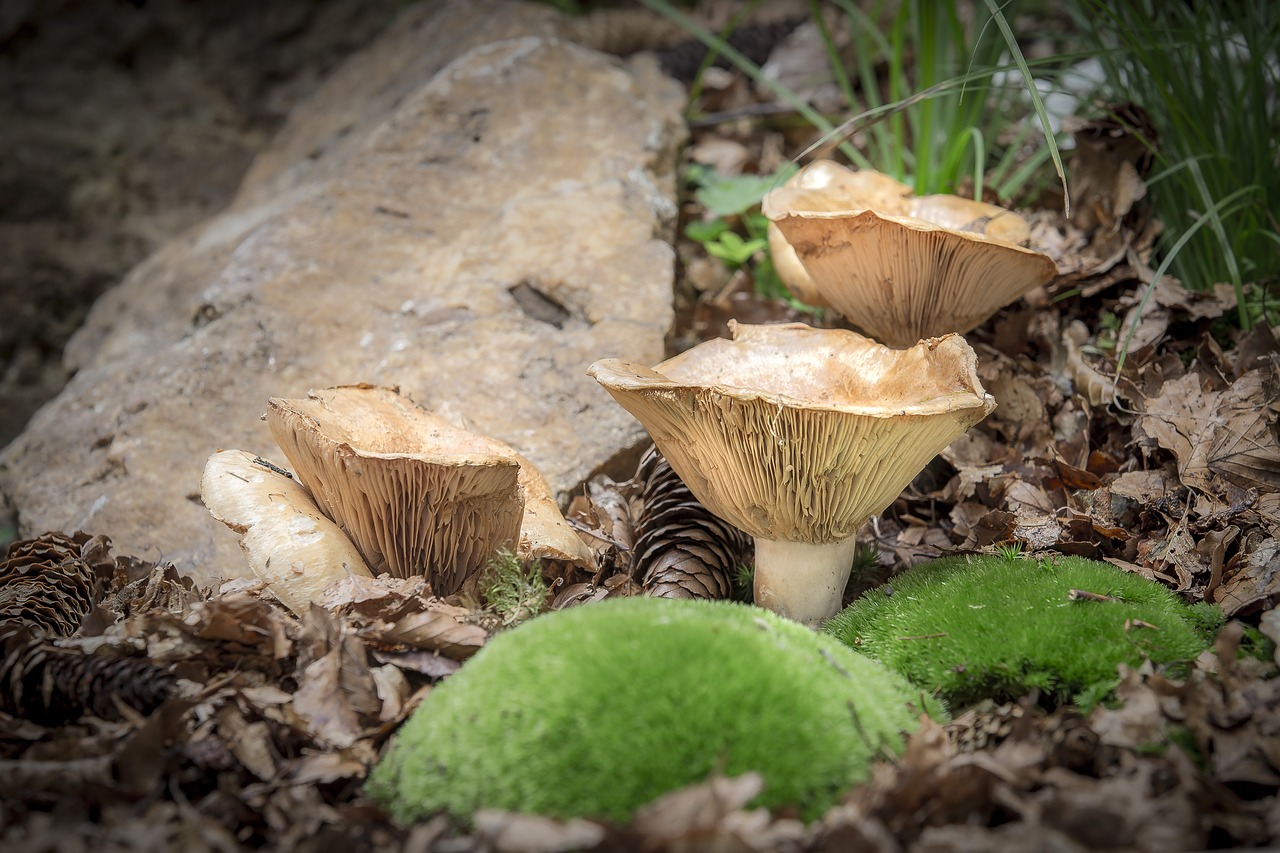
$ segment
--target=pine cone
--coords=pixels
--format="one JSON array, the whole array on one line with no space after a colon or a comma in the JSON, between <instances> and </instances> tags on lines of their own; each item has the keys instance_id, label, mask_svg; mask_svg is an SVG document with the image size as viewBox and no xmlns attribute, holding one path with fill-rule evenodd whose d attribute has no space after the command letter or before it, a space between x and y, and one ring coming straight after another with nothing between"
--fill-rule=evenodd
<instances>
[{"instance_id":1,"label":"pine cone","mask_svg":"<svg viewBox=\"0 0 1280 853\"><path fill-rule=\"evenodd\" d=\"M149 714L169 696L174 682L172 676L143 659L107 657L60 649L48 644L28 628L11 626L2 639L0 658L0 711L47 726L55 726L77 719L87 713L105 719L119 719L119 713L114 697L143 714Z\"/></svg>"},{"instance_id":2,"label":"pine cone","mask_svg":"<svg viewBox=\"0 0 1280 853\"><path fill-rule=\"evenodd\" d=\"M104 547L105 537L90 537L81 531L72 536L52 531L36 539L16 541L9 545L5 558L0 563L0 623L22 623L54 636L71 636L97 601L106 580L95 568Z\"/></svg>"},{"instance_id":3,"label":"pine cone","mask_svg":"<svg viewBox=\"0 0 1280 853\"><path fill-rule=\"evenodd\" d=\"M641 584L646 594L660 597L724 599L733 597L733 578L738 566L750 561L751 542L746 534L716 517L700 504L655 447L642 458L634 481L643 484L642 509L636 526L637 536L632 552L632 575L641 577Z\"/></svg>"}]
</instances>

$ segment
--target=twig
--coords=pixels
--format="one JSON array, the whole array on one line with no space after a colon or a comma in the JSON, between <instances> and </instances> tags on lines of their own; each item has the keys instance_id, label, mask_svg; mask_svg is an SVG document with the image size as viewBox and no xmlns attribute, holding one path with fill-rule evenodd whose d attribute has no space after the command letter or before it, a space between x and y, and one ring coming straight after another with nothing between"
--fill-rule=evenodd
<instances>
[{"instance_id":1,"label":"twig","mask_svg":"<svg viewBox=\"0 0 1280 853\"><path fill-rule=\"evenodd\" d=\"M1079 601L1083 600L1099 602L1115 602L1121 600L1115 597L1080 589L1070 589L1067 595L1068 601Z\"/></svg>"}]
</instances>

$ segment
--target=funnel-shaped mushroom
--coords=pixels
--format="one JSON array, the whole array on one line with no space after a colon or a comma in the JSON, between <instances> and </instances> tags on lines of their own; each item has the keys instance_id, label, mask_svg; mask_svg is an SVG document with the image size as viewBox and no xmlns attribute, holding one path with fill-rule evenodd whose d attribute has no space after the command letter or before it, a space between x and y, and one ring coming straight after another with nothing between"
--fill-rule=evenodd
<instances>
[{"instance_id":1,"label":"funnel-shaped mushroom","mask_svg":"<svg viewBox=\"0 0 1280 853\"><path fill-rule=\"evenodd\" d=\"M391 389L360 385L311 392L306 399L270 399L267 418L273 436L322 509L347 532L375 573L387 572L398 577L426 574L436 595L452 595L499 550L516 546L524 504L518 483L519 465L509 447L459 428L430 415Z\"/></svg>"},{"instance_id":2,"label":"funnel-shaped mushroom","mask_svg":"<svg viewBox=\"0 0 1280 853\"><path fill-rule=\"evenodd\" d=\"M267 467L254 455L238 450L222 450L208 457L201 482L201 499L214 517L242 535L240 544L253 571L287 607L302 616L316 597L330 584L351 576L371 577L371 573L353 543L338 526L320 511L307 489L291 478Z\"/></svg>"},{"instance_id":3,"label":"funnel-shaped mushroom","mask_svg":"<svg viewBox=\"0 0 1280 853\"><path fill-rule=\"evenodd\" d=\"M975 354L959 335L949 335L896 351L847 330L816 330L800 324L749 326L730 322L734 340L714 339L651 368L615 359L598 360L589 371L619 403L645 425L656 444L696 497L712 512L753 536L756 544L755 603L811 625L836 613L851 566L857 528L869 517L884 510L935 455L989 413L996 404L977 379Z\"/></svg>"},{"instance_id":4,"label":"funnel-shaped mushroom","mask_svg":"<svg viewBox=\"0 0 1280 853\"><path fill-rule=\"evenodd\" d=\"M950 195L912 196L910 187L871 170L853 171L828 161L817 161L765 196L761 209L771 221L771 247L779 274L798 297L813 304L830 305L874 338L890 346L903 347L950 332L967 333L1004 306L1052 278L1058 269L1050 257L1023 247L1030 235L1026 221L1007 209Z\"/></svg>"}]
</instances>

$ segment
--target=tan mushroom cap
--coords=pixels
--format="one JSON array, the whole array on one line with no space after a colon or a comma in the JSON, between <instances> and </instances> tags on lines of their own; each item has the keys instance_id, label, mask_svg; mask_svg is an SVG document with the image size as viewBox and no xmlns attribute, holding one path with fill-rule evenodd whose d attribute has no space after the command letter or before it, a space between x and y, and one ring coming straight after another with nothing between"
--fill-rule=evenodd
<instances>
[{"instance_id":1,"label":"tan mushroom cap","mask_svg":"<svg viewBox=\"0 0 1280 853\"><path fill-rule=\"evenodd\" d=\"M753 326L730 323L733 340L711 340L652 368L611 358L594 363L589 371L623 407L641 421L675 470L707 509L758 539L820 544L848 539L867 518L884 510L938 452L984 417L996 406L977 379L975 354L958 334L925 341L908 349L894 350L846 330L817 330L801 324Z\"/></svg>"},{"instance_id":2,"label":"tan mushroom cap","mask_svg":"<svg viewBox=\"0 0 1280 853\"><path fill-rule=\"evenodd\" d=\"M319 506L349 534L374 572L403 577L426 574L435 595L451 595L500 550L516 546L523 511L518 462L492 440L463 430L427 413L391 389L358 384L311 392L306 399L270 398L267 419L273 435L303 482L311 489Z\"/></svg>"},{"instance_id":3,"label":"tan mushroom cap","mask_svg":"<svg viewBox=\"0 0 1280 853\"><path fill-rule=\"evenodd\" d=\"M783 186L766 194L761 208L771 222L771 243L775 264L784 282L804 301L831 306L876 339L891 346L906 347L931 336L970 331L1004 306L1056 276L1057 266L1047 255L1022 247L1030 236L1026 221L1004 208L951 195L912 196L910 188L880 173L868 170L855 171L821 160L800 171Z\"/></svg>"},{"instance_id":4,"label":"tan mushroom cap","mask_svg":"<svg viewBox=\"0 0 1280 853\"><path fill-rule=\"evenodd\" d=\"M568 562L587 570L595 570L595 558L590 548L577 534L564 518L545 479L529 460L508 448L520 465L519 484L524 500L524 512L516 554L522 560L538 559Z\"/></svg>"},{"instance_id":5,"label":"tan mushroom cap","mask_svg":"<svg viewBox=\"0 0 1280 853\"><path fill-rule=\"evenodd\" d=\"M274 436L302 479L316 491L319 504L349 532L376 571L403 577L427 573L436 594L449 595L500 550L512 547L521 559L561 560L594 569L593 553L565 521L545 480L531 462L501 441L463 430L429 413L392 389L358 384L312 392L306 400L271 399L268 420Z\"/></svg>"},{"instance_id":6,"label":"tan mushroom cap","mask_svg":"<svg viewBox=\"0 0 1280 853\"><path fill-rule=\"evenodd\" d=\"M309 492L297 481L255 462L258 457L240 450L222 450L208 457L201 482L201 499L215 518L241 534L240 545L252 570L286 606L301 616L327 586L353 576L372 577L371 572L353 543L337 525L320 511Z\"/></svg>"}]
</instances>

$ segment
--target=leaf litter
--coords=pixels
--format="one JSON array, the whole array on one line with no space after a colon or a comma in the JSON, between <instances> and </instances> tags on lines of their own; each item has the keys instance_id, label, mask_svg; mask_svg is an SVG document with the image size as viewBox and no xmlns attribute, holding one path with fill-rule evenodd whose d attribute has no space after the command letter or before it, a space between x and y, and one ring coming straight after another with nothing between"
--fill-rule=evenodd
<instances>
[{"instance_id":1,"label":"leaf litter","mask_svg":"<svg viewBox=\"0 0 1280 853\"><path fill-rule=\"evenodd\" d=\"M36 694L8 690L0 711L0 845L6 849L377 850L720 850L724 851L1094 849L1171 850L1255 846L1280 842L1280 663L1239 654L1250 632L1280 642L1280 345L1264 325L1245 335L1223 330L1236 296L1228 287L1195 294L1148 266L1160 225L1144 217L1141 165L1102 146L1084 145L1073 221L1051 210L1032 211L1032 243L1059 263L1059 278L972 333L982 380L1000 403L992 417L947 449L859 537L872 548L874 566L849 589L850 595L920 561L947 554L1016 545L1034 555L1085 555L1158 580L1192 601L1216 602L1230 620L1216 643L1180 680L1141 669L1120 672L1116 706L1044 708L1034 694L1015 704L967 709L945 726L925 719L899 761L875 764L871 777L812 825L750 806L759 776L717 777L657 799L624 826L482 810L466 828L442 816L414 827L400 827L361 797L361 783L395 729L439 681L457 671L502 623L476 601L434 598L422 579L354 578L335 585L301 618L289 613L259 584L235 581L216 590L196 589L171 566L113 554L105 536L49 534L10 553L0 572L5 687L37 685ZM573 500L568 517L596 554L596 571L546 565L549 607L583 606L610 596L699 588L725 595L724 571L743 554L698 533L686 503L681 530L663 531L662 553L715 555L716 583L656 582L634 547L645 532L644 475L625 481L594 477ZM758 294L750 268L731 270L682 239L675 349L722 334L726 321L839 323ZM691 156L726 173L772 174L803 143L793 130L732 121L695 127ZM739 76L715 74L709 80L702 107L729 113L762 101ZM122 672L131 684L106 706L83 673Z\"/></svg>"}]
</instances>

